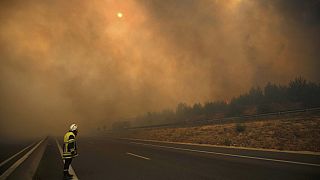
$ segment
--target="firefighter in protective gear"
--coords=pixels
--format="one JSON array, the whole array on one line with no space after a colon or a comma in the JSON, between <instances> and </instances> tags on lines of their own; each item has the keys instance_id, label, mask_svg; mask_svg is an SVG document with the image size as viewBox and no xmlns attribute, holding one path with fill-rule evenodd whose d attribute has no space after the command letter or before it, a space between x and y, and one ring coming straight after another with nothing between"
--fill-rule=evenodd
<instances>
[{"instance_id":1,"label":"firefighter in protective gear","mask_svg":"<svg viewBox=\"0 0 320 180\"><path fill-rule=\"evenodd\" d=\"M63 152L64 166L64 170L63 174L65 178L71 178L72 176L73 175L69 174L68 170L73 158L77 156L78 156L77 151L76 136L78 132L77 126L76 124L73 124L70 126L70 130L66 133L64 137Z\"/></svg>"}]
</instances>

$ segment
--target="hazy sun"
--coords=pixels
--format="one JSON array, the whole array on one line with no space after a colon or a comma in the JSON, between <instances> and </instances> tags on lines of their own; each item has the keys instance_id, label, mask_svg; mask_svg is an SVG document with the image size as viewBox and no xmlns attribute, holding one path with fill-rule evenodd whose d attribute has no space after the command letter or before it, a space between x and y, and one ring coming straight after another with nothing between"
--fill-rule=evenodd
<instances>
[{"instance_id":1,"label":"hazy sun","mask_svg":"<svg viewBox=\"0 0 320 180\"><path fill-rule=\"evenodd\" d=\"M120 12L118 12L117 15L118 18L122 18L123 16L124 15Z\"/></svg>"}]
</instances>

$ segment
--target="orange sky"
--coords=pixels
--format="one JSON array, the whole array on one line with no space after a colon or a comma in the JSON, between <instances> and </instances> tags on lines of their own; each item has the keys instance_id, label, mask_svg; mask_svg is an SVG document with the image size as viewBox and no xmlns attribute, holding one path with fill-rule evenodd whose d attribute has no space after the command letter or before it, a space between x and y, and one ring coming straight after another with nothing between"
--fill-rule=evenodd
<instances>
[{"instance_id":1,"label":"orange sky","mask_svg":"<svg viewBox=\"0 0 320 180\"><path fill-rule=\"evenodd\" d=\"M302 76L310 80L320 82L319 72L320 22L318 1L299 2L246 0L189 0L185 1L139 0L135 1L115 0L70 1L6 0L0 2L0 75L1 80L0 89L1 107L0 136L9 136L14 133L24 137L26 128L31 136L50 132L62 133L72 121L78 123L80 128L85 127L81 132L88 132L103 124L108 124L120 118L132 117L150 111L155 111L173 107L180 102L192 103L226 99L247 91L252 86L264 85L269 81L277 83L285 83L297 76ZM119 11L124 16L118 17Z\"/></svg>"}]
</instances>

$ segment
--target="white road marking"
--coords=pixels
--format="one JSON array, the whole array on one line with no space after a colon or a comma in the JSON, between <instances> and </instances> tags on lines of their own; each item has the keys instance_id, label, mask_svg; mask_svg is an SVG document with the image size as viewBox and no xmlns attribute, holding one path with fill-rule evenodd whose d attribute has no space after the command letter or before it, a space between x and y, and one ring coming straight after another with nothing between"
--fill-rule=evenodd
<instances>
[{"instance_id":1,"label":"white road marking","mask_svg":"<svg viewBox=\"0 0 320 180\"><path fill-rule=\"evenodd\" d=\"M214 147L221 148L234 149L259 151L268 152L288 153L294 154L309 155L313 155L320 156L320 153L318 152L304 151L297 151L281 150L271 149L257 148L247 147L229 146L218 145L206 144L191 143L181 142L174 142L168 141L150 140L144 139L126 138L117 138L119 139L133 141L153 142L158 143L164 143L178 145L188 145L206 147Z\"/></svg>"},{"instance_id":2,"label":"white road marking","mask_svg":"<svg viewBox=\"0 0 320 180\"><path fill-rule=\"evenodd\" d=\"M38 143L30 150L22 157L18 160L10 167L0 176L0 180L7 179L10 174L22 163L27 159L34 150L38 148L38 146L46 139L43 139Z\"/></svg>"},{"instance_id":3,"label":"white road marking","mask_svg":"<svg viewBox=\"0 0 320 180\"><path fill-rule=\"evenodd\" d=\"M37 142L35 142L31 144L20 151L14 155L7 159L1 163L0 164L0 168L2 166L17 156L27 149L35 144Z\"/></svg>"},{"instance_id":4,"label":"white road marking","mask_svg":"<svg viewBox=\"0 0 320 180\"><path fill-rule=\"evenodd\" d=\"M198 150L192 149L182 148L167 146L157 145L141 143L134 142L130 142L130 143L135 144L148 146L159 147L163 148L179 150L193 152L204 153L209 154L213 154L227 156L243 158L260 160L277 162L294 164L303 165L313 166L320 167L320 164L316 164L310 163L299 162L284 160L275 159L256 157L252 156L238 155L234 154L222 153L210 151Z\"/></svg>"},{"instance_id":5,"label":"white road marking","mask_svg":"<svg viewBox=\"0 0 320 180\"><path fill-rule=\"evenodd\" d=\"M79 179L76 174L74 170L70 164L70 168L68 169L70 169L70 173L74 176L71 178L75 180L79 180ZM62 149L60 145L57 140L56 138L55 140L57 145L60 152L62 158L63 153ZM63 161L64 163L64 160Z\"/></svg>"},{"instance_id":6,"label":"white road marking","mask_svg":"<svg viewBox=\"0 0 320 180\"><path fill-rule=\"evenodd\" d=\"M135 154L128 152L126 154L130 155L141 158L146 160L150 160L150 158L149 158Z\"/></svg>"}]
</instances>

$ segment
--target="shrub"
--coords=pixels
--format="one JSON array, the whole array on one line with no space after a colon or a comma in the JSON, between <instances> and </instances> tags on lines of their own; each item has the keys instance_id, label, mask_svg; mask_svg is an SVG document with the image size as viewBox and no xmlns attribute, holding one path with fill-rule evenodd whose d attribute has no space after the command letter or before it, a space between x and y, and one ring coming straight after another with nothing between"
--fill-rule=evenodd
<instances>
[{"instance_id":1,"label":"shrub","mask_svg":"<svg viewBox=\"0 0 320 180\"><path fill-rule=\"evenodd\" d=\"M225 141L223 142L225 146L230 146L231 144L231 140L227 138L223 140Z\"/></svg>"},{"instance_id":2,"label":"shrub","mask_svg":"<svg viewBox=\"0 0 320 180\"><path fill-rule=\"evenodd\" d=\"M246 128L246 126L245 125L241 123L237 123L236 126L236 131L239 133L244 132Z\"/></svg>"}]
</instances>

